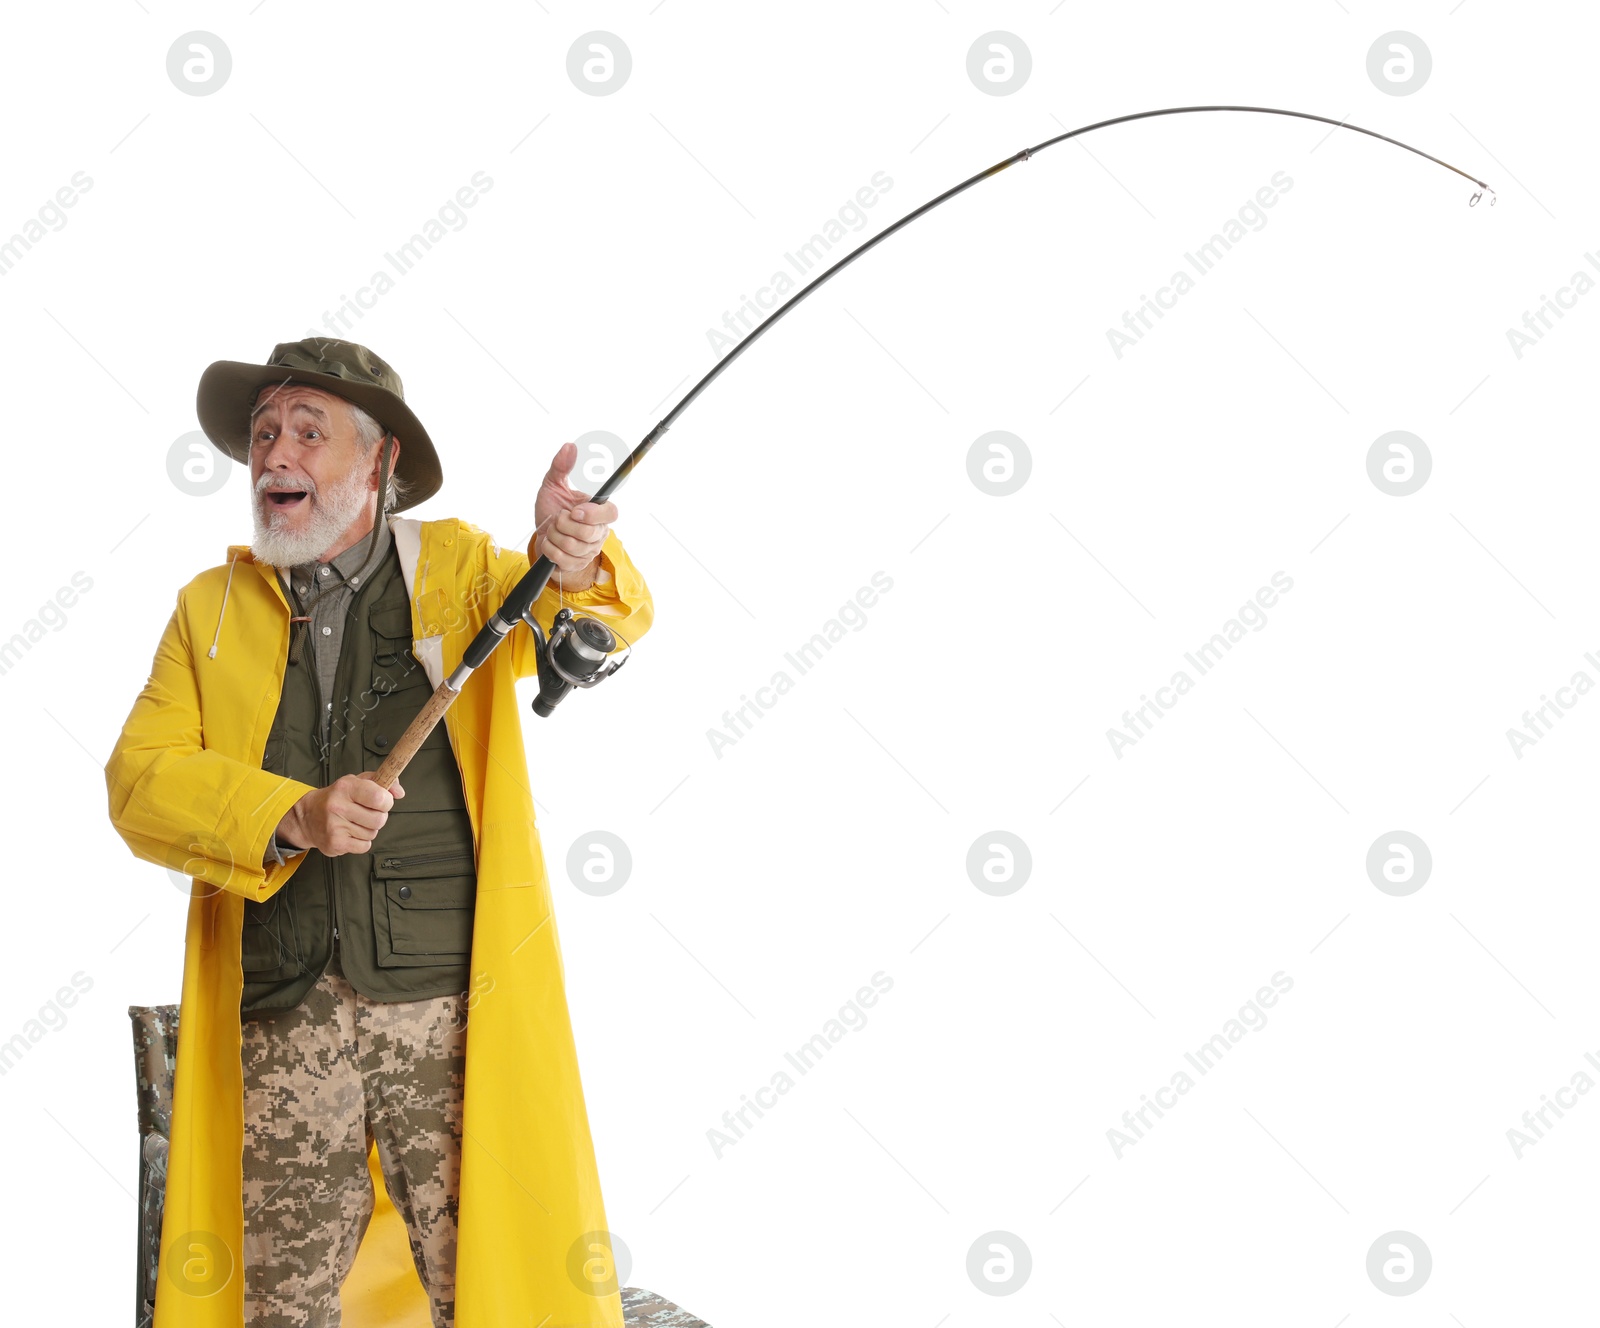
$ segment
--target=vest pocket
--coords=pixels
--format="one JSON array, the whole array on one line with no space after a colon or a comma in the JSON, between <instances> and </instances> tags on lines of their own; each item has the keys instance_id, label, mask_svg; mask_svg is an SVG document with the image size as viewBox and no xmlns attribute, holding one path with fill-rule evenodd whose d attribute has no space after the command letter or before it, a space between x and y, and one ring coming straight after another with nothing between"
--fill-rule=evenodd
<instances>
[{"instance_id":1,"label":"vest pocket","mask_svg":"<svg viewBox=\"0 0 1600 1328\"><path fill-rule=\"evenodd\" d=\"M476 892L475 866L472 851L456 848L395 854L378 852L373 854L373 890L377 961L380 967L428 966L463 962L470 952Z\"/></svg>"},{"instance_id":2,"label":"vest pocket","mask_svg":"<svg viewBox=\"0 0 1600 1328\"><path fill-rule=\"evenodd\" d=\"M399 779L407 794L391 811L391 822L397 829L384 836L388 839L403 826L417 824L414 817L450 812L460 813L460 823L467 826L465 794L450 743L445 721L438 722ZM365 751L364 769L376 771L403 735L416 712L398 709L398 701L378 708L364 722L362 740ZM470 841L470 827L462 838Z\"/></svg>"},{"instance_id":3,"label":"vest pocket","mask_svg":"<svg viewBox=\"0 0 1600 1328\"><path fill-rule=\"evenodd\" d=\"M385 697L395 692L424 687L432 690L424 668L411 652L412 626L409 607L401 606L397 608L373 608L367 616L372 635L373 654L371 692L374 697Z\"/></svg>"},{"instance_id":4,"label":"vest pocket","mask_svg":"<svg viewBox=\"0 0 1600 1328\"><path fill-rule=\"evenodd\" d=\"M250 979L256 981L273 981L296 976L303 969L296 932L288 911L283 905L283 895L287 887L265 901L246 901L241 937L241 970Z\"/></svg>"},{"instance_id":5,"label":"vest pocket","mask_svg":"<svg viewBox=\"0 0 1600 1328\"><path fill-rule=\"evenodd\" d=\"M264 747L262 763L262 769L283 776L286 772L287 744L280 734L275 733L270 735Z\"/></svg>"}]
</instances>

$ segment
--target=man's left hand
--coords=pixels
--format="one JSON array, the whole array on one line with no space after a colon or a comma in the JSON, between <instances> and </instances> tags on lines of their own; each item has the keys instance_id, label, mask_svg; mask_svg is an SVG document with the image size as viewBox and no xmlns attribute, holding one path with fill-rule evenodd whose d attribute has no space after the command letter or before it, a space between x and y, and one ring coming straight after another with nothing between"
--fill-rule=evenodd
<instances>
[{"instance_id":1,"label":"man's left hand","mask_svg":"<svg viewBox=\"0 0 1600 1328\"><path fill-rule=\"evenodd\" d=\"M576 443L566 442L558 450L538 490L535 506L536 528L527 550L530 564L542 556L550 559L556 569L551 578L564 590L584 590L593 584L598 570L600 549L619 512L614 502L595 504L587 501L589 494L572 489L566 481L577 459Z\"/></svg>"}]
</instances>

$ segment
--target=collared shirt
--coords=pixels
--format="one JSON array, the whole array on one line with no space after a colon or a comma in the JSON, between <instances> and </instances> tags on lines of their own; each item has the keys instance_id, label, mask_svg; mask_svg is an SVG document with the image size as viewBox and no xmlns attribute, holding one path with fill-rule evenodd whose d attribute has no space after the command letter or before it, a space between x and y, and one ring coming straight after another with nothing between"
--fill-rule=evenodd
<instances>
[{"instance_id":1,"label":"collared shirt","mask_svg":"<svg viewBox=\"0 0 1600 1328\"><path fill-rule=\"evenodd\" d=\"M369 561L366 555L371 532L328 562L310 561L290 568L285 593L297 616L310 615L312 621L299 629L308 633L304 645L310 650L323 700L322 735L324 747L328 740L332 717L334 681L346 625L350 618L355 595L362 583L381 565L393 540L386 521L380 521L377 547ZM285 580L282 569L277 569L281 583Z\"/></svg>"},{"instance_id":2,"label":"collared shirt","mask_svg":"<svg viewBox=\"0 0 1600 1328\"><path fill-rule=\"evenodd\" d=\"M276 570L296 617L310 616L309 624L295 624L295 633L305 632L304 646L309 652L309 664L315 668L323 703L321 743L327 746L331 727L335 676L346 625L351 619L355 594L388 555L392 539L387 520L380 520L377 546L369 560L367 556L371 531L328 562L310 561L291 567L286 578L282 568ZM274 834L267 848L266 861L280 863L300 850L278 843Z\"/></svg>"}]
</instances>

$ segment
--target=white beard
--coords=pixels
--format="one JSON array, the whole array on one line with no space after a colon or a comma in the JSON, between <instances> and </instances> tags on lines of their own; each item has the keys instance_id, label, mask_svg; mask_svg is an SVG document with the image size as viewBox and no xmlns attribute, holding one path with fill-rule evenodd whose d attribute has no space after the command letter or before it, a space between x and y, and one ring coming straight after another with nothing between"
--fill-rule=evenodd
<instances>
[{"instance_id":1,"label":"white beard","mask_svg":"<svg viewBox=\"0 0 1600 1328\"><path fill-rule=\"evenodd\" d=\"M371 497L366 484L367 468L358 459L342 481L321 491L310 491L303 501L311 504L311 514L303 529L295 532L284 528L289 514L278 514L264 496L272 476L264 475L260 484L252 493L254 529L251 551L256 560L275 567L286 568L317 560L359 516Z\"/></svg>"}]
</instances>

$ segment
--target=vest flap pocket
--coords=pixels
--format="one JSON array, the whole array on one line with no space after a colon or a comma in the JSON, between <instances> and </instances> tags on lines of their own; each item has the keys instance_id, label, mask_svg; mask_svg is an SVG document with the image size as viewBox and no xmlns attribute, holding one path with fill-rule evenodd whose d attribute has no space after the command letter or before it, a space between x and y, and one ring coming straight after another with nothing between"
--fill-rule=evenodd
<instances>
[{"instance_id":1,"label":"vest flap pocket","mask_svg":"<svg viewBox=\"0 0 1600 1328\"><path fill-rule=\"evenodd\" d=\"M475 875L445 875L441 872L471 870L470 854L464 859L426 863L402 860L399 868L384 868L385 858L374 862L375 881L381 891L382 924L376 929L377 959L380 967L432 965L454 962L470 953L473 927L476 886Z\"/></svg>"},{"instance_id":2,"label":"vest flap pocket","mask_svg":"<svg viewBox=\"0 0 1600 1328\"><path fill-rule=\"evenodd\" d=\"M408 647L412 638L412 624L409 606L397 607L373 607L368 614L368 621L373 631L384 637L404 641Z\"/></svg>"},{"instance_id":3,"label":"vest flap pocket","mask_svg":"<svg viewBox=\"0 0 1600 1328\"><path fill-rule=\"evenodd\" d=\"M475 897L475 879L471 876L454 877L434 877L406 879L385 878L385 889L390 901L403 910L472 909Z\"/></svg>"},{"instance_id":4,"label":"vest flap pocket","mask_svg":"<svg viewBox=\"0 0 1600 1328\"><path fill-rule=\"evenodd\" d=\"M412 638L412 624L409 608L403 604L396 606L373 606L367 616L372 635L374 675L373 679L374 691L380 696L399 689L428 684L425 671L411 654Z\"/></svg>"},{"instance_id":5,"label":"vest flap pocket","mask_svg":"<svg viewBox=\"0 0 1600 1328\"><path fill-rule=\"evenodd\" d=\"M460 813L409 814L402 823L392 816L379 837L390 836L388 843L375 847L371 857L376 956L379 967L412 967L461 963L470 954L476 895L475 855L470 830Z\"/></svg>"}]
</instances>

